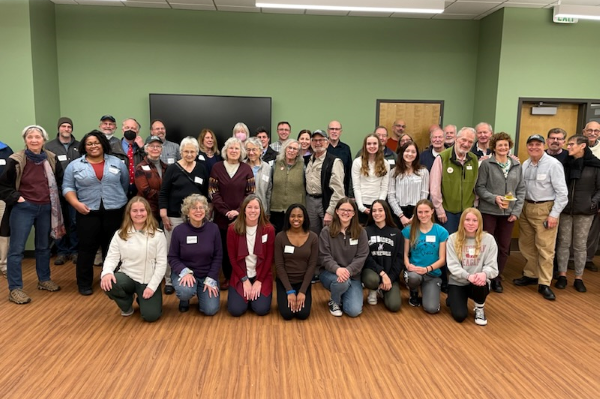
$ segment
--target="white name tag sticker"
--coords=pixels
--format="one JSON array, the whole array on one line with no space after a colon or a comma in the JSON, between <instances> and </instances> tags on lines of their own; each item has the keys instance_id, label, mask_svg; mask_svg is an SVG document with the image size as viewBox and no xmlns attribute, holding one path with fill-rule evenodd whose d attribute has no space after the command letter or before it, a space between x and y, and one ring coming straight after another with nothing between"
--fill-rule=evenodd
<instances>
[{"instance_id":1,"label":"white name tag sticker","mask_svg":"<svg viewBox=\"0 0 600 399\"><path fill-rule=\"evenodd\" d=\"M466 170L472 170L472 166L471 165L467 165L466 168Z\"/></svg>"},{"instance_id":2,"label":"white name tag sticker","mask_svg":"<svg viewBox=\"0 0 600 399\"><path fill-rule=\"evenodd\" d=\"M0 159L0 165L6 165L6 160L4 159Z\"/></svg>"},{"instance_id":3,"label":"white name tag sticker","mask_svg":"<svg viewBox=\"0 0 600 399\"><path fill-rule=\"evenodd\" d=\"M395 163L395 160L391 159L392 160L388 160L388 163L391 165L395 165L396 161Z\"/></svg>"},{"instance_id":4,"label":"white name tag sticker","mask_svg":"<svg viewBox=\"0 0 600 399\"><path fill-rule=\"evenodd\" d=\"M113 174L119 174L119 169L113 166L110 166L109 168L109 172Z\"/></svg>"},{"instance_id":5,"label":"white name tag sticker","mask_svg":"<svg viewBox=\"0 0 600 399\"><path fill-rule=\"evenodd\" d=\"M262 237L262 243L266 243L268 238L268 234L264 234Z\"/></svg>"},{"instance_id":6,"label":"white name tag sticker","mask_svg":"<svg viewBox=\"0 0 600 399\"><path fill-rule=\"evenodd\" d=\"M172 164L175 163L175 159L173 158L168 158L167 161L168 164Z\"/></svg>"},{"instance_id":7,"label":"white name tag sticker","mask_svg":"<svg viewBox=\"0 0 600 399\"><path fill-rule=\"evenodd\" d=\"M199 155L198 158L199 160L204 161L206 160L204 156L205 155Z\"/></svg>"},{"instance_id":8,"label":"white name tag sticker","mask_svg":"<svg viewBox=\"0 0 600 399\"><path fill-rule=\"evenodd\" d=\"M274 160L272 160L267 163L271 166L273 166L274 162Z\"/></svg>"},{"instance_id":9,"label":"white name tag sticker","mask_svg":"<svg viewBox=\"0 0 600 399\"><path fill-rule=\"evenodd\" d=\"M121 159L121 161L124 165L125 164L125 160Z\"/></svg>"},{"instance_id":10,"label":"white name tag sticker","mask_svg":"<svg viewBox=\"0 0 600 399\"><path fill-rule=\"evenodd\" d=\"M198 242L198 237L196 236L187 236L186 239L187 244L197 244Z\"/></svg>"},{"instance_id":11,"label":"white name tag sticker","mask_svg":"<svg viewBox=\"0 0 600 399\"><path fill-rule=\"evenodd\" d=\"M431 235L427 235L426 238L426 242L432 242L432 243L436 242L436 236Z\"/></svg>"},{"instance_id":12,"label":"white name tag sticker","mask_svg":"<svg viewBox=\"0 0 600 399\"><path fill-rule=\"evenodd\" d=\"M284 253L293 254L295 249L294 247L289 245L285 245L284 249Z\"/></svg>"},{"instance_id":13,"label":"white name tag sticker","mask_svg":"<svg viewBox=\"0 0 600 399\"><path fill-rule=\"evenodd\" d=\"M149 165L142 165L141 169L142 168L145 171L150 171L151 169Z\"/></svg>"},{"instance_id":14,"label":"white name tag sticker","mask_svg":"<svg viewBox=\"0 0 600 399\"><path fill-rule=\"evenodd\" d=\"M62 162L67 161L67 156L65 155L58 155L58 160Z\"/></svg>"},{"instance_id":15,"label":"white name tag sticker","mask_svg":"<svg viewBox=\"0 0 600 399\"><path fill-rule=\"evenodd\" d=\"M203 179L198 177L195 177L194 180L194 182L198 184L202 184L203 183Z\"/></svg>"},{"instance_id":16,"label":"white name tag sticker","mask_svg":"<svg viewBox=\"0 0 600 399\"><path fill-rule=\"evenodd\" d=\"M547 174L537 174L537 180L540 181L546 180L547 176Z\"/></svg>"},{"instance_id":17,"label":"white name tag sticker","mask_svg":"<svg viewBox=\"0 0 600 399\"><path fill-rule=\"evenodd\" d=\"M269 181L269 176L267 175L262 175L262 180L266 182L267 184Z\"/></svg>"},{"instance_id":18,"label":"white name tag sticker","mask_svg":"<svg viewBox=\"0 0 600 399\"><path fill-rule=\"evenodd\" d=\"M475 250L474 248L470 248L467 250L467 254L470 256L474 256L475 254Z\"/></svg>"},{"instance_id":19,"label":"white name tag sticker","mask_svg":"<svg viewBox=\"0 0 600 399\"><path fill-rule=\"evenodd\" d=\"M358 245L358 239L350 239L349 242L350 245L353 246Z\"/></svg>"}]
</instances>

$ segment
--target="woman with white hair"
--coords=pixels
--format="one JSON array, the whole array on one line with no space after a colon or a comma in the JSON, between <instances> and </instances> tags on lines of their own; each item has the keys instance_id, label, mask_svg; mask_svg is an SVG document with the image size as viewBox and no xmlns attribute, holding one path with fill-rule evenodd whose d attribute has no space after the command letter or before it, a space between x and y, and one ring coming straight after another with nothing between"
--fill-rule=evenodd
<instances>
[{"instance_id":1,"label":"woman with white hair","mask_svg":"<svg viewBox=\"0 0 600 399\"><path fill-rule=\"evenodd\" d=\"M59 197L59 188L62 183L63 170L57 156L43 147L48 138L47 132L41 126L29 125L21 132L26 148L11 155L8 159L3 173L0 179L0 198L7 203L7 209L3 218L9 218L11 236L7 260L7 275L9 287L9 301L19 304L29 303L32 299L23 291L22 270L22 261L26 242L32 227L35 226L35 247L36 269L38 280L37 289L51 292L60 290L59 286L50 279L50 237L57 239L62 237L65 233Z\"/></svg>"},{"instance_id":2,"label":"woman with white hair","mask_svg":"<svg viewBox=\"0 0 600 399\"><path fill-rule=\"evenodd\" d=\"M204 196L208 196L208 179L209 177L205 168L197 159L199 148L198 141L192 137L185 137L180 144L180 151L182 159L173 164L169 165L162 179L162 184L159 196L159 203L160 215L165 231L168 246L170 246L171 236L173 229L177 226L183 223L181 212L181 206L185 198L192 194L200 194ZM168 266L165 277L165 294L169 295L175 293L171 280L171 270Z\"/></svg>"},{"instance_id":3,"label":"woman with white hair","mask_svg":"<svg viewBox=\"0 0 600 399\"><path fill-rule=\"evenodd\" d=\"M259 139L255 137L251 137L246 140L245 145L247 156L246 162L252 169L255 181L255 193L260 199L263 204L266 217L270 217L269 206L271 200L272 184L272 170L270 165L262 160L262 144Z\"/></svg>"},{"instance_id":4,"label":"woman with white hair","mask_svg":"<svg viewBox=\"0 0 600 399\"><path fill-rule=\"evenodd\" d=\"M232 270L230 260L227 252L226 241L228 225L238 217L240 205L248 195L255 193L255 181L252 168L241 161L246 158L246 151L241 141L235 137L231 137L226 141L222 151L223 161L217 163L213 166L210 177L209 188L210 195L214 209L214 221L220 229L223 249L223 271L225 280L221 287L221 291L228 288Z\"/></svg>"},{"instance_id":5,"label":"woman with white hair","mask_svg":"<svg viewBox=\"0 0 600 399\"><path fill-rule=\"evenodd\" d=\"M232 137L237 138L243 145L249 137L250 135L249 129L246 124L242 123L243 122L238 122L234 127Z\"/></svg>"}]
</instances>

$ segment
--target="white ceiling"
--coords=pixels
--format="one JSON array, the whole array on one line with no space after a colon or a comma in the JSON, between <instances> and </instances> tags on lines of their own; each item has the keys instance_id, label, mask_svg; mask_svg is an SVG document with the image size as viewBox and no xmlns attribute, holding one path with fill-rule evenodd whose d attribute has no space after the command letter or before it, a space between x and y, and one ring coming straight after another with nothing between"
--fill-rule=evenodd
<instances>
[{"instance_id":1,"label":"white ceiling","mask_svg":"<svg viewBox=\"0 0 600 399\"><path fill-rule=\"evenodd\" d=\"M432 15L426 14L380 13L331 11L319 11L264 9L255 7L256 0L137 0L115 1L87 0L52 0L55 4L87 5L121 7L162 8L195 10L212 11L254 12L292 14L334 15L342 16L391 17L433 19L456 19L475 20L480 19L504 7L539 8L551 8L560 2L549 0L446 0L444 13ZM600 0L561 0L560 3L564 5L575 5L596 6L600 8Z\"/></svg>"}]
</instances>

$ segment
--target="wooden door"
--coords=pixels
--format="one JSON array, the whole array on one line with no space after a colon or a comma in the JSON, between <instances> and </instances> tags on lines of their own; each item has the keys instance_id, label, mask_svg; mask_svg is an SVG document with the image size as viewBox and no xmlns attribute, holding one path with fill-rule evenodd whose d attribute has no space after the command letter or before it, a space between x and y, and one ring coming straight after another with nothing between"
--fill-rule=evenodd
<instances>
[{"instance_id":1,"label":"wooden door","mask_svg":"<svg viewBox=\"0 0 600 399\"><path fill-rule=\"evenodd\" d=\"M409 134L417 144L420 151L429 146L429 127L435 124L439 125L442 123L443 101L430 101L418 102L395 100L377 100L377 125L385 126L391 134L393 124L396 119L403 119L406 124L405 133Z\"/></svg>"}]
</instances>

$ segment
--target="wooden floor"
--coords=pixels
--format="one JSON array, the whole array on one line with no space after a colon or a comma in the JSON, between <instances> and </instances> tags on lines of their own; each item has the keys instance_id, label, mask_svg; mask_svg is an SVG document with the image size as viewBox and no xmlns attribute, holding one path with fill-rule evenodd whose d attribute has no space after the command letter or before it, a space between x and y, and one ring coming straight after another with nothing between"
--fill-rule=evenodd
<instances>
[{"instance_id":1,"label":"wooden floor","mask_svg":"<svg viewBox=\"0 0 600 399\"><path fill-rule=\"evenodd\" d=\"M505 273L505 293L490 295L486 305L487 327L474 325L472 315L462 324L454 323L446 306L436 315L428 315L420 308L411 308L407 303L407 291L403 290L402 311L390 314L381 303L376 306L365 305L363 314L356 319L331 317L326 307L327 293L320 284L313 285L313 312L307 321L284 322L278 313L274 299L271 314L265 317L249 314L235 319L226 312L226 294L221 299L221 310L215 317L204 317L195 309L180 315L176 296L165 296L163 317L156 323L142 323L138 309L132 317L122 318L115 304L102 293L97 284L93 296L84 297L77 294L73 265L53 266L53 279L64 288L55 294L37 290L33 260L26 260L24 267L25 289L33 299L32 303L20 306L7 302L7 284L2 282L0 308L2 343L0 357L0 398L437 398L597 398L600 387L600 274L588 272L583 276L589 291L583 295L572 288L572 270L568 288L557 292L556 302L545 301L533 287L515 287L510 280L519 276L524 258L514 252ZM101 268L95 268L97 279Z\"/></svg>"}]
</instances>

